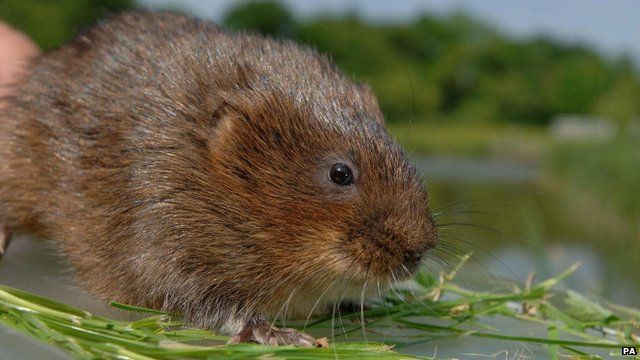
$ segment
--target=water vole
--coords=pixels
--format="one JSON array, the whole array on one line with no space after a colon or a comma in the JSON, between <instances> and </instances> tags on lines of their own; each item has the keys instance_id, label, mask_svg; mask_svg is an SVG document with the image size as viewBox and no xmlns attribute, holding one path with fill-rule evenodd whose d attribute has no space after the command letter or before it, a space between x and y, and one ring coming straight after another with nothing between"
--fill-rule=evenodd
<instances>
[{"instance_id":1,"label":"water vole","mask_svg":"<svg viewBox=\"0 0 640 360\"><path fill-rule=\"evenodd\" d=\"M236 335L233 340L310 346L313 339L294 330L270 328L270 321L284 312L288 317L305 316L342 300L356 299L413 273L428 249L436 244L436 231L427 207L429 198L414 167L387 133L375 97L367 86L352 82L327 59L306 47L262 37L226 32L209 23L177 14L136 12L119 15L95 27L59 49L36 58L25 82L17 87L0 117L0 224L6 229L22 229L56 241L88 289L107 299L183 313L192 324Z\"/></svg>"}]
</instances>

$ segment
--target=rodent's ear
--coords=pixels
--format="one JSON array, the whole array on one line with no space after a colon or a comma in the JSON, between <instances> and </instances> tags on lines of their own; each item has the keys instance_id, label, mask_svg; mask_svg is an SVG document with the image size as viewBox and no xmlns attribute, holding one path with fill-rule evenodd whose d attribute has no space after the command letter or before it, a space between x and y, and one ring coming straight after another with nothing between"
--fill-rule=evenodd
<instances>
[{"instance_id":1,"label":"rodent's ear","mask_svg":"<svg viewBox=\"0 0 640 360\"><path fill-rule=\"evenodd\" d=\"M379 106L377 99L373 91L369 85L365 83L358 83L357 85L360 96L366 108L368 113L373 115L375 120L381 124L384 124L384 118Z\"/></svg>"},{"instance_id":2,"label":"rodent's ear","mask_svg":"<svg viewBox=\"0 0 640 360\"><path fill-rule=\"evenodd\" d=\"M200 110L207 114L209 121L208 125L216 127L220 119L231 112L242 114L241 108L243 95L251 91L252 88L251 83L252 76L254 76L253 71L242 65L238 65L222 79L217 79L214 85L206 84L199 87L203 89L199 95L199 100L198 105Z\"/></svg>"}]
</instances>

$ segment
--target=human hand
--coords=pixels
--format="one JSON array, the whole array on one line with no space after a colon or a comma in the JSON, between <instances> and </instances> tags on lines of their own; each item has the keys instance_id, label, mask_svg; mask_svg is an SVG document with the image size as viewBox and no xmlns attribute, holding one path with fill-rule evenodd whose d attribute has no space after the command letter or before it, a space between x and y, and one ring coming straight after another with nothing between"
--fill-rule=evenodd
<instances>
[{"instance_id":1,"label":"human hand","mask_svg":"<svg viewBox=\"0 0 640 360\"><path fill-rule=\"evenodd\" d=\"M23 70L29 59L38 54L39 50L35 44L24 34L14 29L8 25L0 21L0 97L8 95L11 91L11 85L18 81ZM0 100L0 107L3 105Z\"/></svg>"}]
</instances>

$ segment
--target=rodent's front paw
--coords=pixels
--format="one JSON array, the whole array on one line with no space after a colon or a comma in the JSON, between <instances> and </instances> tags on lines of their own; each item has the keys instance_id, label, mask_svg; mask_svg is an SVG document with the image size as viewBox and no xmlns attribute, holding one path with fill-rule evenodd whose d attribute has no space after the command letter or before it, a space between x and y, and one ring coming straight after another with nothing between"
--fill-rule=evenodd
<instances>
[{"instance_id":1,"label":"rodent's front paw","mask_svg":"<svg viewBox=\"0 0 640 360\"><path fill-rule=\"evenodd\" d=\"M9 244L11 237L11 230L5 225L0 224L0 259L3 256Z\"/></svg>"},{"instance_id":2,"label":"rodent's front paw","mask_svg":"<svg viewBox=\"0 0 640 360\"><path fill-rule=\"evenodd\" d=\"M246 325L239 333L232 337L229 343L233 344L245 342L255 342L261 344L273 346L282 345L295 345L303 347L308 347L323 346L324 342L318 342L311 336L292 328L287 328L283 329L272 326L265 322L259 322Z\"/></svg>"}]
</instances>

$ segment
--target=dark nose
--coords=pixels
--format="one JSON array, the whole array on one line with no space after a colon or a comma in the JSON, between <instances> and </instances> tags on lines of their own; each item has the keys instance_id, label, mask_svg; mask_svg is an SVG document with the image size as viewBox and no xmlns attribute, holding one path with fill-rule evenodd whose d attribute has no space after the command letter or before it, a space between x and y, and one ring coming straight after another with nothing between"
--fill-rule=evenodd
<instances>
[{"instance_id":1,"label":"dark nose","mask_svg":"<svg viewBox=\"0 0 640 360\"><path fill-rule=\"evenodd\" d=\"M427 255L429 251L435 247L438 241L438 235L435 224L428 212L428 220L425 226L420 227L421 231L413 237L413 241L409 241L403 255L402 264L413 273L419 268L421 262Z\"/></svg>"},{"instance_id":2,"label":"dark nose","mask_svg":"<svg viewBox=\"0 0 640 360\"><path fill-rule=\"evenodd\" d=\"M419 251L412 250L405 252L402 262L404 266L410 273L409 275L413 275L418 269L422 260L426 253Z\"/></svg>"}]
</instances>

